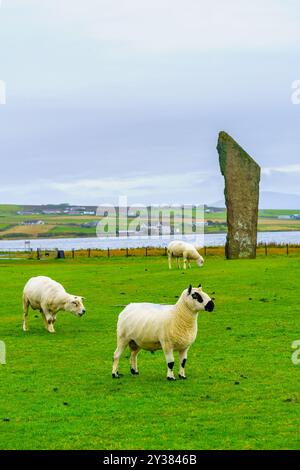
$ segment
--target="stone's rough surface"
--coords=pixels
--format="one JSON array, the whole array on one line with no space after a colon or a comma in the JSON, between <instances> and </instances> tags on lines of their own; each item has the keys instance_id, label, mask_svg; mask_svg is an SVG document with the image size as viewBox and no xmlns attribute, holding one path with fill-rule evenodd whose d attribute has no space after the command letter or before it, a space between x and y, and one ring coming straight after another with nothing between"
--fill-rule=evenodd
<instances>
[{"instance_id":1,"label":"stone's rough surface","mask_svg":"<svg viewBox=\"0 0 300 470\"><path fill-rule=\"evenodd\" d=\"M228 230L226 246L226 257L229 259L244 258L255 258L256 254L257 232L258 209L259 195L260 169L259 165L225 132L220 132L217 147L221 172L225 179L225 198L227 210L227 220Z\"/></svg>"}]
</instances>

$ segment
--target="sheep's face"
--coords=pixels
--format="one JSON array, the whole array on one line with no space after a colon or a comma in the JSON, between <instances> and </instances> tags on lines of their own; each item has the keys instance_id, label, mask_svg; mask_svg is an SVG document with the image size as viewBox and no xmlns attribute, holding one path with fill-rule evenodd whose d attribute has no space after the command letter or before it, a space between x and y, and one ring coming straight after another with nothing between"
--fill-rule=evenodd
<instances>
[{"instance_id":1,"label":"sheep's face","mask_svg":"<svg viewBox=\"0 0 300 470\"><path fill-rule=\"evenodd\" d=\"M201 285L196 288L192 288L192 286L189 287L186 291L186 301L190 310L196 313L202 310L206 310L207 311L212 312L214 308L214 303L210 297L204 292L203 291Z\"/></svg>"},{"instance_id":2,"label":"sheep's face","mask_svg":"<svg viewBox=\"0 0 300 470\"><path fill-rule=\"evenodd\" d=\"M84 306L83 303L83 297L76 296L70 295L70 298L68 302L67 303L66 310L72 313L77 316L81 317L85 312L86 311Z\"/></svg>"},{"instance_id":3,"label":"sheep's face","mask_svg":"<svg viewBox=\"0 0 300 470\"><path fill-rule=\"evenodd\" d=\"M200 254L200 256L196 261L197 265L200 267L202 267L204 263L204 260L202 256Z\"/></svg>"}]
</instances>

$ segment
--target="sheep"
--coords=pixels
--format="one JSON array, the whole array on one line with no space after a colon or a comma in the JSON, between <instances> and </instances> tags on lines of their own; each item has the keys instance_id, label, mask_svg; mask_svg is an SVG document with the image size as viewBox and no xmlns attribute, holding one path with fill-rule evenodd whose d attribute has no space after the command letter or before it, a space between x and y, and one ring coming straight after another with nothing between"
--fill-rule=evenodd
<instances>
[{"instance_id":1,"label":"sheep","mask_svg":"<svg viewBox=\"0 0 300 470\"><path fill-rule=\"evenodd\" d=\"M55 333L54 325L58 311L62 310L70 312L79 317L80 317L86 312L83 302L83 297L68 294L62 285L48 277L44 276L38 276L30 279L26 284L23 291L23 306L24 312L23 331L28 331L28 310L30 305L33 310L39 310L41 311L45 327L50 333Z\"/></svg>"},{"instance_id":2,"label":"sheep","mask_svg":"<svg viewBox=\"0 0 300 470\"><path fill-rule=\"evenodd\" d=\"M214 308L214 303L208 295L202 291L201 285L194 289L190 284L189 288L184 290L179 299L175 305L165 305L146 303L132 303L126 306L125 308L119 315L117 326L117 347L113 357L112 378L119 378L118 368L120 357L128 344L131 352L130 362L132 375L138 375L137 360L137 355L141 349L152 351L162 349L164 353L167 364L167 380L176 380L173 372L174 360L173 352L178 350L180 362L179 379L185 379L185 366L187 358L187 353L192 343L195 341L197 333L197 320L198 312L202 310L212 312Z\"/></svg>"},{"instance_id":3,"label":"sheep","mask_svg":"<svg viewBox=\"0 0 300 470\"><path fill-rule=\"evenodd\" d=\"M192 244L185 242L179 240L170 242L167 248L169 267L170 270L172 267L172 256L177 257L177 265L180 270L180 262L179 257L183 256L183 268L186 269L186 263L188 260L188 267L191 268L190 260L192 259L196 261L197 265L200 267L204 265L204 260L202 256L198 252L196 248Z\"/></svg>"}]
</instances>

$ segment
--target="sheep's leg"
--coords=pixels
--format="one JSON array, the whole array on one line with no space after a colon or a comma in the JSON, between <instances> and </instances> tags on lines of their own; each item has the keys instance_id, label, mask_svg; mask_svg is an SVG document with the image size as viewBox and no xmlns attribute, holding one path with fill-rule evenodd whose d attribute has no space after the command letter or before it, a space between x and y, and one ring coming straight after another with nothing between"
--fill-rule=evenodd
<instances>
[{"instance_id":1,"label":"sheep's leg","mask_svg":"<svg viewBox=\"0 0 300 470\"><path fill-rule=\"evenodd\" d=\"M47 320L43 311L41 310L42 317L44 324L46 330L48 330L48 324Z\"/></svg>"},{"instance_id":2,"label":"sheep's leg","mask_svg":"<svg viewBox=\"0 0 300 470\"><path fill-rule=\"evenodd\" d=\"M183 260L183 268L186 269L186 263L187 259L184 255Z\"/></svg>"},{"instance_id":3,"label":"sheep's leg","mask_svg":"<svg viewBox=\"0 0 300 470\"><path fill-rule=\"evenodd\" d=\"M131 374L134 375L139 375L138 369L137 366L137 356L140 350L140 348L133 350L131 350L131 356L130 360L131 368Z\"/></svg>"},{"instance_id":4,"label":"sheep's leg","mask_svg":"<svg viewBox=\"0 0 300 470\"><path fill-rule=\"evenodd\" d=\"M55 320L53 316L49 310L45 309L43 309L43 313L44 321L45 326L48 332L53 333L55 333L54 325Z\"/></svg>"},{"instance_id":5,"label":"sheep's leg","mask_svg":"<svg viewBox=\"0 0 300 470\"><path fill-rule=\"evenodd\" d=\"M182 379L186 379L185 372L185 366L187 358L187 355L188 349L182 351L180 351L179 354L180 365L179 378Z\"/></svg>"},{"instance_id":6,"label":"sheep's leg","mask_svg":"<svg viewBox=\"0 0 300 470\"><path fill-rule=\"evenodd\" d=\"M168 255L168 259L169 269L172 269L172 253L169 252Z\"/></svg>"},{"instance_id":7,"label":"sheep's leg","mask_svg":"<svg viewBox=\"0 0 300 470\"><path fill-rule=\"evenodd\" d=\"M174 364L174 359L173 350L171 349L164 349L164 352L168 368L167 369L167 380L176 380L174 374L173 370Z\"/></svg>"},{"instance_id":8,"label":"sheep's leg","mask_svg":"<svg viewBox=\"0 0 300 470\"><path fill-rule=\"evenodd\" d=\"M54 325L56 321L56 315L54 314L52 318L52 324L53 332L55 332L54 327Z\"/></svg>"},{"instance_id":9,"label":"sheep's leg","mask_svg":"<svg viewBox=\"0 0 300 470\"><path fill-rule=\"evenodd\" d=\"M23 310L24 314L23 327L23 331L27 331L28 329L28 316L29 302L27 298L28 297L23 296Z\"/></svg>"},{"instance_id":10,"label":"sheep's leg","mask_svg":"<svg viewBox=\"0 0 300 470\"><path fill-rule=\"evenodd\" d=\"M178 269L181 269L180 263L180 259L181 258L177 257L177 265Z\"/></svg>"},{"instance_id":11,"label":"sheep's leg","mask_svg":"<svg viewBox=\"0 0 300 470\"><path fill-rule=\"evenodd\" d=\"M119 378L118 370L119 360L122 354L128 343L128 341L123 340L125 339L118 338L117 347L117 348L115 351L113 358L112 377L115 378Z\"/></svg>"},{"instance_id":12,"label":"sheep's leg","mask_svg":"<svg viewBox=\"0 0 300 470\"><path fill-rule=\"evenodd\" d=\"M48 332L53 333L55 333L54 325L53 324L53 319L49 319L48 322Z\"/></svg>"},{"instance_id":13,"label":"sheep's leg","mask_svg":"<svg viewBox=\"0 0 300 470\"><path fill-rule=\"evenodd\" d=\"M188 268L191 269L191 263L189 258L188 261Z\"/></svg>"}]
</instances>

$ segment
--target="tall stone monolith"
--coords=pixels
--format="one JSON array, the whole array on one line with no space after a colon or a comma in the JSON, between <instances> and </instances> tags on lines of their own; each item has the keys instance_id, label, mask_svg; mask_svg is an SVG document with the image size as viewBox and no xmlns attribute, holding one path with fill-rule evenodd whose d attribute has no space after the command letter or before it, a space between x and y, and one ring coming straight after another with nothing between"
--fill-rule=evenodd
<instances>
[{"instance_id":1,"label":"tall stone monolith","mask_svg":"<svg viewBox=\"0 0 300 470\"><path fill-rule=\"evenodd\" d=\"M246 258L256 258L257 230L259 194L260 171L260 167L234 140L231 136L224 132L220 132L217 147L221 172L225 179L225 189L224 191L227 210L227 223L228 229L226 245L226 257L229 259Z\"/></svg>"}]
</instances>

